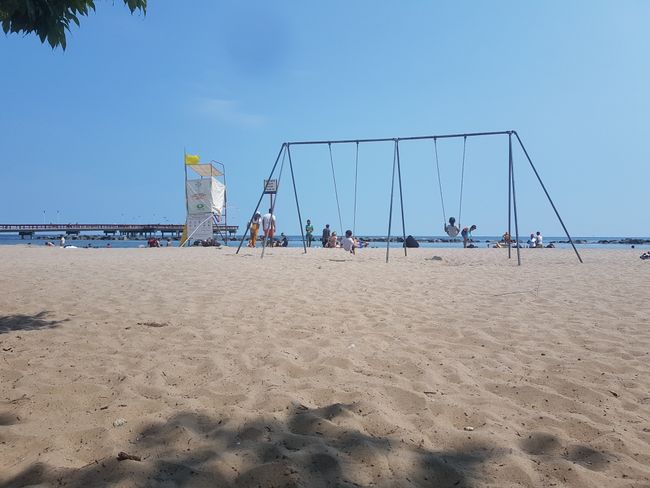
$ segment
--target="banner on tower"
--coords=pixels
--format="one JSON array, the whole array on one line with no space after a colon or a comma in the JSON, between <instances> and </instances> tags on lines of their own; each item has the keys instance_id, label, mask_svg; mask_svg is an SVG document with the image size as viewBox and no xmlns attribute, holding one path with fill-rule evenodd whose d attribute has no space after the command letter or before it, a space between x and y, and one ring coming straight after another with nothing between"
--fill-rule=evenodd
<instances>
[{"instance_id":1,"label":"banner on tower","mask_svg":"<svg viewBox=\"0 0 650 488\"><path fill-rule=\"evenodd\" d=\"M219 216L221 216L225 201L225 186L215 178L216 177L186 180L188 217L195 214L213 213Z\"/></svg>"},{"instance_id":2,"label":"banner on tower","mask_svg":"<svg viewBox=\"0 0 650 488\"><path fill-rule=\"evenodd\" d=\"M186 222L188 238L192 241L199 240L205 240L213 238L213 215L209 211L204 213L197 213L186 216L188 217Z\"/></svg>"}]
</instances>

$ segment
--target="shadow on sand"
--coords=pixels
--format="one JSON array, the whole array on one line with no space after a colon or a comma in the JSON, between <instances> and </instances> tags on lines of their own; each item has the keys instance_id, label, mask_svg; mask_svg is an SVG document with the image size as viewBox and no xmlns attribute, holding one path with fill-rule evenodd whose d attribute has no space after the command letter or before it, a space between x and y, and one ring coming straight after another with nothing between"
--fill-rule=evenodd
<instances>
[{"instance_id":1,"label":"shadow on sand","mask_svg":"<svg viewBox=\"0 0 650 488\"><path fill-rule=\"evenodd\" d=\"M114 452L79 469L55 468L42 463L35 463L13 478L0 483L1 488L11 488L33 485L79 487L117 485L134 486L286 487L441 487L465 488L480 484L480 467L486 460L501 453L493 446L475 446L469 451L440 451L428 450L415 443L397 438L371 436L363 428L363 414L355 404L337 404L311 409L301 405L294 406L284 422L273 418L258 418L244 424L235 425L229 420L191 412L181 412L163 422L151 424L138 431L128 445L117 447ZM117 461L116 454L123 449L143 458L141 462L131 460Z\"/></svg>"},{"instance_id":2,"label":"shadow on sand","mask_svg":"<svg viewBox=\"0 0 650 488\"><path fill-rule=\"evenodd\" d=\"M50 320L46 320L50 312L43 311L35 315L16 314L12 315L0 316L0 334L15 331L25 331L45 329L57 327L62 321Z\"/></svg>"}]
</instances>

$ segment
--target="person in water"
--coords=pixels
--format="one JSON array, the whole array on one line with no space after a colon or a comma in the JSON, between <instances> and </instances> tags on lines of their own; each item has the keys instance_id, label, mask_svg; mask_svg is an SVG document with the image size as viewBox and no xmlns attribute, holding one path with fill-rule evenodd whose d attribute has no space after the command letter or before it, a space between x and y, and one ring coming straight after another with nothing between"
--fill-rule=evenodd
<instances>
[{"instance_id":1,"label":"person in water","mask_svg":"<svg viewBox=\"0 0 650 488\"><path fill-rule=\"evenodd\" d=\"M460 230L455 224L455 219L454 217L450 217L448 223L449 224L445 224L444 229L445 233L449 236L453 238L454 238L459 234Z\"/></svg>"}]
</instances>

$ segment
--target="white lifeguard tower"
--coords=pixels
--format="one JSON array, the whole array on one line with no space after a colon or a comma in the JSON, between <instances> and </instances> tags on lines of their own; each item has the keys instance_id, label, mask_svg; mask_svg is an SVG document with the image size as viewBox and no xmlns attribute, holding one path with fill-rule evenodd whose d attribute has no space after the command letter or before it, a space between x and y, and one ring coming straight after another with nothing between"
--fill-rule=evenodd
<instances>
[{"instance_id":1,"label":"white lifeguard tower","mask_svg":"<svg viewBox=\"0 0 650 488\"><path fill-rule=\"evenodd\" d=\"M227 229L225 169L224 164L214 161L207 163L201 163L199 156L184 154L186 210L186 223L180 246L189 245L198 240L206 241L214 238L215 229L220 235L222 228ZM222 236L226 245L228 238L226 229ZM192 177L187 173L190 168ZM222 167L217 169L216 165Z\"/></svg>"}]
</instances>

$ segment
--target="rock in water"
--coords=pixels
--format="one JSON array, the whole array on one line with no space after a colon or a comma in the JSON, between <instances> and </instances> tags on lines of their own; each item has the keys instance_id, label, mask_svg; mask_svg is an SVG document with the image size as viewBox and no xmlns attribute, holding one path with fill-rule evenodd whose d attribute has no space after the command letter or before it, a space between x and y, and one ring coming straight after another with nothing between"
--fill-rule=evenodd
<instances>
[{"instance_id":1,"label":"rock in water","mask_svg":"<svg viewBox=\"0 0 650 488\"><path fill-rule=\"evenodd\" d=\"M405 247L410 248L419 248L419 244L415 238L411 235L408 235L405 242Z\"/></svg>"}]
</instances>

